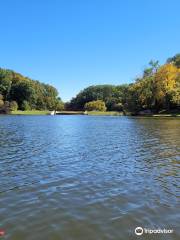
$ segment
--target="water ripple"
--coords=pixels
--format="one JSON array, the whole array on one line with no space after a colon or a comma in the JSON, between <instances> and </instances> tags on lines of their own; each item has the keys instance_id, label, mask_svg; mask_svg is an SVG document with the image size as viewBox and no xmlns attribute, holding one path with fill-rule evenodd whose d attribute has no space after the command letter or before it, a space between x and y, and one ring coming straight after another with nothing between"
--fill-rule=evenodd
<instances>
[{"instance_id":1,"label":"water ripple","mask_svg":"<svg viewBox=\"0 0 180 240\"><path fill-rule=\"evenodd\" d=\"M0 227L6 230L5 239L16 240L45 240L64 239L68 240L125 239L134 239L134 230L135 226L173 228L175 232L171 239L179 239L178 219L179 199L179 182L180 176L179 172L180 154L180 121L176 119L157 119L116 117L66 116L2 116L0 120L0 221Z\"/></svg>"}]
</instances>

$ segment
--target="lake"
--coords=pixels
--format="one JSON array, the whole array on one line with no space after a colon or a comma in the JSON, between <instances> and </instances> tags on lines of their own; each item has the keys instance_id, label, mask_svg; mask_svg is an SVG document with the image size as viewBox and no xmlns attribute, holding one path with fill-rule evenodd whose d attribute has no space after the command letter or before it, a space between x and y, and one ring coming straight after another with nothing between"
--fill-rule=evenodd
<instances>
[{"instance_id":1,"label":"lake","mask_svg":"<svg viewBox=\"0 0 180 240\"><path fill-rule=\"evenodd\" d=\"M134 233L136 227L152 229L174 229L173 234L142 234L144 239L179 239L180 233L178 228L180 215L179 192L180 136L180 119L162 118L157 119L151 118L92 116L0 116L0 229L4 230L6 235L1 239L16 240L114 240L142 239Z\"/></svg>"}]
</instances>

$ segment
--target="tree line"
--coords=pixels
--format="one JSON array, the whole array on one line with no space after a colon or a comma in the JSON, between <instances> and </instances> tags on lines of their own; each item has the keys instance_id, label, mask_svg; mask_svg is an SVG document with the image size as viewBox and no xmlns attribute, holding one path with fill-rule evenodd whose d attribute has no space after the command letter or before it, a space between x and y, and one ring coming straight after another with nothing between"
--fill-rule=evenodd
<instances>
[{"instance_id":1,"label":"tree line","mask_svg":"<svg viewBox=\"0 0 180 240\"><path fill-rule=\"evenodd\" d=\"M179 111L180 105L180 54L177 54L173 57L168 59L164 65L160 66L158 61L150 61L149 65L143 72L141 76L136 79L134 83L115 86L113 85L101 85L91 86L86 88L79 93L70 102L65 104L66 108L70 110L97 110L101 111L106 108L109 111L120 111L131 112L132 114L136 114L142 111L156 112L165 111Z\"/></svg>"},{"instance_id":2,"label":"tree line","mask_svg":"<svg viewBox=\"0 0 180 240\"><path fill-rule=\"evenodd\" d=\"M82 111L86 110L90 111L94 110L103 111L120 111L129 112L133 114L137 114L141 111L159 112L162 111L179 111L180 105L180 54L176 54L175 56L167 59L166 63L160 66L158 61L150 61L149 66L142 72L141 76L136 79L134 83L119 85L97 85L88 87L78 93L76 97L72 98L70 102L64 103L61 100L58 96L58 92L56 88L48 84L42 83L24 76L11 70L0 68L0 112L6 112L19 109L22 110L65 110Z\"/></svg>"},{"instance_id":3,"label":"tree line","mask_svg":"<svg viewBox=\"0 0 180 240\"><path fill-rule=\"evenodd\" d=\"M48 84L45 84L31 79L22 75L11 70L0 68L0 112L4 112L4 113L18 109L23 110L30 110L34 109L39 110L55 110L53 109L61 110L65 107L61 100L58 96L58 92L56 88Z\"/></svg>"}]
</instances>

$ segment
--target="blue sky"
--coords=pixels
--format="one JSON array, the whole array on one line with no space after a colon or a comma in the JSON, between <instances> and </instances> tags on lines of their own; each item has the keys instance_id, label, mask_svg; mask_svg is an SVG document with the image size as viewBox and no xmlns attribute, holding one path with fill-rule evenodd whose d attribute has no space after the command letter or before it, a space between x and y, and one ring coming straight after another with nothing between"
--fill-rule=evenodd
<instances>
[{"instance_id":1,"label":"blue sky","mask_svg":"<svg viewBox=\"0 0 180 240\"><path fill-rule=\"evenodd\" d=\"M52 84L57 88L63 100L66 101L77 94L80 90L90 85L99 84L119 84L132 82L136 76L138 76L151 59L158 59L162 64L169 57L180 52L180 19L179 14L180 4L180 0L153 0L149 1L143 0L32 0L28 1L20 0L1 0L0 29L0 67L9 68L35 79Z\"/></svg>"}]
</instances>

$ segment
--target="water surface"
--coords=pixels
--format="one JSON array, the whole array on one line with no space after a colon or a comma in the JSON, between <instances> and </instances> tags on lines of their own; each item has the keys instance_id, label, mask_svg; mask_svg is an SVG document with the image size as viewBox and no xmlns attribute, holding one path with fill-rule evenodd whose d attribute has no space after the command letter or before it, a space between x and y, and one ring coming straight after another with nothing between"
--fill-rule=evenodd
<instances>
[{"instance_id":1,"label":"water surface","mask_svg":"<svg viewBox=\"0 0 180 240\"><path fill-rule=\"evenodd\" d=\"M179 239L179 196L180 130L180 121L176 119L161 119L93 116L0 116L0 228L6 231L4 239L13 240L108 240L141 239L134 234L135 227L140 226L153 229L158 228L174 229L174 233L167 235L155 235L154 239ZM146 234L143 239L152 239Z\"/></svg>"}]
</instances>

